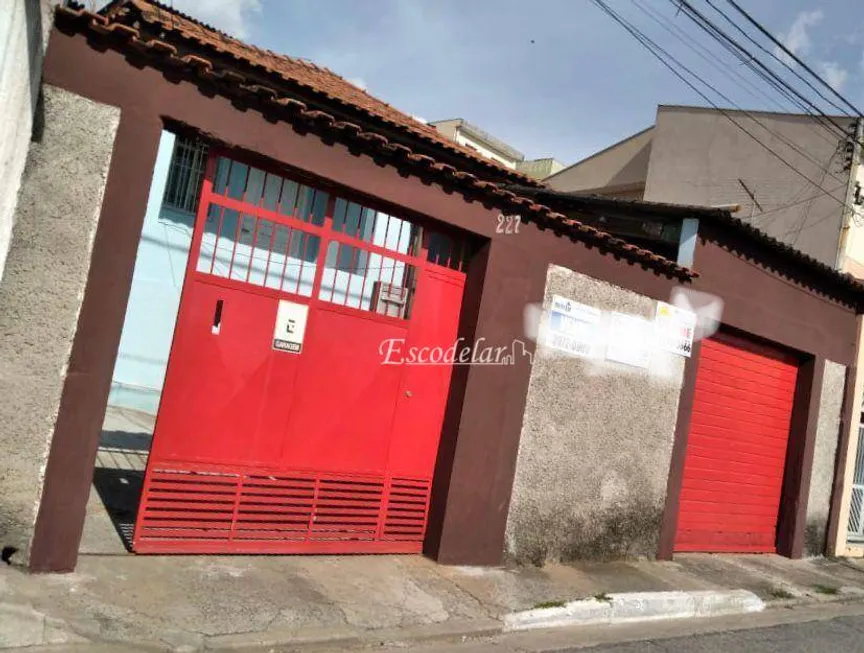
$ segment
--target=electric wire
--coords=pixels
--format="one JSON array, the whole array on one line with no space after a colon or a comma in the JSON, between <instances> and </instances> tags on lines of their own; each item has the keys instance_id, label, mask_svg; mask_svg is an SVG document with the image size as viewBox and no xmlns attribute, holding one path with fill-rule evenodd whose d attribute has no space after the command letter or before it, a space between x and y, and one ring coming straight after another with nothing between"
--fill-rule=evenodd
<instances>
[{"instance_id":1,"label":"electric wire","mask_svg":"<svg viewBox=\"0 0 864 653\"><path fill-rule=\"evenodd\" d=\"M723 109L679 71L669 60L711 89L709 84L624 18L602 0L592 0L595 5L621 26L677 77L725 117L777 159L791 170L830 197L843 207L850 208L845 202L829 194L805 174L766 144L734 118L728 110ZM731 102L722 94L715 90L718 95Z\"/></svg>"},{"instance_id":2,"label":"electric wire","mask_svg":"<svg viewBox=\"0 0 864 653\"><path fill-rule=\"evenodd\" d=\"M799 65L836 97L850 108L855 116L860 117L864 116L864 112L842 95L809 67L806 63L799 58L757 21L734 0L727 0L727 2L747 20L752 25L758 30L795 62Z\"/></svg>"},{"instance_id":3,"label":"electric wire","mask_svg":"<svg viewBox=\"0 0 864 653\"><path fill-rule=\"evenodd\" d=\"M843 114L848 114L848 111L843 109L827 97L794 68L790 66L787 62L770 50L766 48L741 27L711 0L703 0L710 6L728 22L732 26L758 48L795 75L801 81L805 84L823 100ZM822 113L827 118L831 118Z\"/></svg>"},{"instance_id":4,"label":"electric wire","mask_svg":"<svg viewBox=\"0 0 864 653\"><path fill-rule=\"evenodd\" d=\"M682 9L687 17L757 75L805 113L815 118L819 124L835 138L847 138L848 134L843 128L823 113L819 107L785 80L773 71L751 52L700 12L687 0L669 0L672 4Z\"/></svg>"}]
</instances>

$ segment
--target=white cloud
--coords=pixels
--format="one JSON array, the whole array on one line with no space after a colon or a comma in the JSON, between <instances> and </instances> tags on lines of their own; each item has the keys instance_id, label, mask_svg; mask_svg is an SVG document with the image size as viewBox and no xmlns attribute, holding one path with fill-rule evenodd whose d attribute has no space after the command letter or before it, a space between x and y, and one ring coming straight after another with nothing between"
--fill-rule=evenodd
<instances>
[{"instance_id":1,"label":"white cloud","mask_svg":"<svg viewBox=\"0 0 864 653\"><path fill-rule=\"evenodd\" d=\"M360 89L365 91L368 87L366 81L361 77L352 77L347 79L347 81Z\"/></svg>"},{"instance_id":2,"label":"white cloud","mask_svg":"<svg viewBox=\"0 0 864 653\"><path fill-rule=\"evenodd\" d=\"M812 43L808 30L818 24L823 18L823 11L817 10L800 12L796 17L787 34L780 39L788 50L800 57L808 54L812 47ZM784 52L776 47L775 54L787 64L792 64L792 59Z\"/></svg>"},{"instance_id":3,"label":"white cloud","mask_svg":"<svg viewBox=\"0 0 864 653\"><path fill-rule=\"evenodd\" d=\"M250 33L251 22L254 16L261 13L261 0L167 0L167 2L177 10L187 14L192 17L240 39L246 39Z\"/></svg>"},{"instance_id":4,"label":"white cloud","mask_svg":"<svg viewBox=\"0 0 864 653\"><path fill-rule=\"evenodd\" d=\"M825 80L831 87L837 91L841 90L848 78L849 74L840 64L833 62L820 62L819 67Z\"/></svg>"}]
</instances>

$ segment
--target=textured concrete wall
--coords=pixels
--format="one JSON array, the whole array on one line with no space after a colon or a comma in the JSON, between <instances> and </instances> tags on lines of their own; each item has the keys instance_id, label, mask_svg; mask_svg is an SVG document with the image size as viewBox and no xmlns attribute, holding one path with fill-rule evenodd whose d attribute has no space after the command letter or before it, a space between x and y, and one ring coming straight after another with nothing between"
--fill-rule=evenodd
<instances>
[{"instance_id":1,"label":"textured concrete wall","mask_svg":"<svg viewBox=\"0 0 864 653\"><path fill-rule=\"evenodd\" d=\"M770 216L755 222L761 230L832 267L836 264L848 172L842 172L842 151L837 149L837 141L822 134L812 116L763 113L734 114L735 124L724 114L709 108L661 106L658 111L644 196L645 200L711 206L739 203L741 210L735 215L743 220L770 210ZM825 177L824 188L830 192L814 197L812 201L797 203L793 198L805 198L815 193L797 195L802 187L802 174L813 180L823 179L822 173L828 168L832 177ZM838 118L837 123L844 131L849 128L853 118ZM765 147L756 142L745 130L758 135ZM776 156L782 157L789 165L780 162Z\"/></svg>"},{"instance_id":2,"label":"textured concrete wall","mask_svg":"<svg viewBox=\"0 0 864 653\"><path fill-rule=\"evenodd\" d=\"M635 193L634 197L641 199L647 177L654 129L648 128L554 174L544 181L554 190L567 191L595 191L605 196L628 192Z\"/></svg>"},{"instance_id":3,"label":"textured concrete wall","mask_svg":"<svg viewBox=\"0 0 864 653\"><path fill-rule=\"evenodd\" d=\"M816 439L807 510L807 519L805 535L805 555L821 555L825 553L827 523L828 519L835 471L837 445L840 434L840 424L846 372L846 367L831 361L826 361L819 407Z\"/></svg>"},{"instance_id":4,"label":"textured concrete wall","mask_svg":"<svg viewBox=\"0 0 864 653\"><path fill-rule=\"evenodd\" d=\"M0 440L0 546L13 546L27 552L42 487L42 477L87 277L91 252L115 136L119 122L119 110L46 85L43 89L45 125L40 140L30 147L16 209L15 224L0 291Z\"/></svg>"},{"instance_id":5,"label":"textured concrete wall","mask_svg":"<svg viewBox=\"0 0 864 653\"><path fill-rule=\"evenodd\" d=\"M16 201L25 164L40 84L44 48L51 22L52 5L57 3L49 0L4 0L3 9L0 13L0 280L2 276L11 237Z\"/></svg>"},{"instance_id":6,"label":"textured concrete wall","mask_svg":"<svg viewBox=\"0 0 864 653\"><path fill-rule=\"evenodd\" d=\"M507 553L518 560L538 564L548 560L599 559L655 554L660 530L685 358L657 353L648 369L556 355L540 341L534 361L520 443L506 538ZM649 298L554 265L548 271L544 308L549 309L553 293L599 309L653 318L657 302Z\"/></svg>"}]
</instances>

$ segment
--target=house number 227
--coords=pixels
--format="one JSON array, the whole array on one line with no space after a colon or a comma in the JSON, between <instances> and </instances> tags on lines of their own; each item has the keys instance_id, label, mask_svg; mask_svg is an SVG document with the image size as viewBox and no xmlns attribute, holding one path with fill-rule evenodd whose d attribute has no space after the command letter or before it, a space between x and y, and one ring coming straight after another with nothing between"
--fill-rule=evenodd
<instances>
[{"instance_id":1,"label":"house number 227","mask_svg":"<svg viewBox=\"0 0 864 653\"><path fill-rule=\"evenodd\" d=\"M521 215L509 215L499 214L497 217L496 233L509 235L519 233L519 226L521 222Z\"/></svg>"}]
</instances>

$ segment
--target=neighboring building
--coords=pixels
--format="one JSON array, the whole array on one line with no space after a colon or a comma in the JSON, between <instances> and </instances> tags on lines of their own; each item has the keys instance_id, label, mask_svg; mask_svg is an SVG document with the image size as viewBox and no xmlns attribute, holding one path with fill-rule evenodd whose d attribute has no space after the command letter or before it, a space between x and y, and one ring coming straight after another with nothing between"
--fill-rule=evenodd
<instances>
[{"instance_id":1,"label":"neighboring building","mask_svg":"<svg viewBox=\"0 0 864 653\"><path fill-rule=\"evenodd\" d=\"M535 179L542 179L551 175L564 168L563 164L553 158L544 158L532 160L525 160L524 154L464 119L458 118L429 123L445 136L458 143L477 152L483 156L496 161L508 167L519 171Z\"/></svg>"},{"instance_id":2,"label":"neighboring building","mask_svg":"<svg viewBox=\"0 0 864 653\"><path fill-rule=\"evenodd\" d=\"M15 207L38 103L42 63L46 38L51 24L50 11L55 2L48 0L5 0L3 9L0 13L0 280L2 277L12 231Z\"/></svg>"},{"instance_id":3,"label":"neighboring building","mask_svg":"<svg viewBox=\"0 0 864 653\"><path fill-rule=\"evenodd\" d=\"M69 571L98 506L88 502L95 482L109 509L120 492L133 501L115 522L135 553L424 553L444 564L498 565L507 556L526 561L670 555L677 551L821 552L840 423L850 424L851 403L842 401L846 372L854 366L864 285L761 236L735 230L726 211L638 202L615 211L633 225L647 212L663 223L696 221L687 266L593 227L591 206L565 214L543 203L541 183L451 140L314 64L256 49L152 0L119 0L97 15L73 6L57 9L43 71L44 130L30 148L0 300L0 439L0 545L37 571ZM693 347L666 302L683 291L707 294L724 301L719 333ZM147 470L93 468L102 444L140 442ZM111 403L156 407L155 431L111 427ZM728 388L722 402L705 401L708 388ZM540 325L526 330L525 317L540 305ZM577 356L555 356L562 345Z\"/></svg>"},{"instance_id":4,"label":"neighboring building","mask_svg":"<svg viewBox=\"0 0 864 653\"><path fill-rule=\"evenodd\" d=\"M864 277L864 218L860 218L863 198L855 191L861 156L851 154L856 121L845 117L830 118L846 136L829 133L814 116L761 112L721 111L699 107L659 106L656 124L572 165L545 180L551 189L614 197L703 206L740 205L736 217L832 267ZM758 137L776 156L745 133L741 127ZM799 174L777 159L778 155L801 173ZM742 126L735 125L725 113Z\"/></svg>"}]
</instances>

